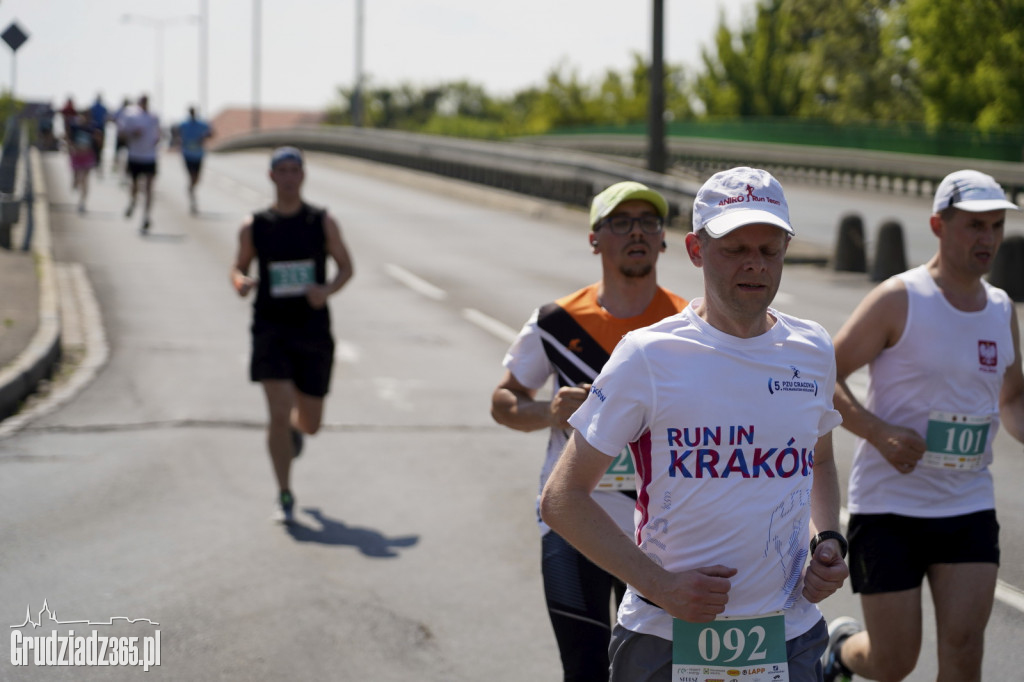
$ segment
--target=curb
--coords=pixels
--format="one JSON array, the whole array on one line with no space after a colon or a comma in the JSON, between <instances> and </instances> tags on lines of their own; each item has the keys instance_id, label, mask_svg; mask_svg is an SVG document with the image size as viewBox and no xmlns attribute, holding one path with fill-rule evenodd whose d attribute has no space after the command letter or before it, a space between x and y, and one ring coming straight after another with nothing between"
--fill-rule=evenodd
<instances>
[{"instance_id":1,"label":"curb","mask_svg":"<svg viewBox=\"0 0 1024 682\"><path fill-rule=\"evenodd\" d=\"M30 146L27 150L27 171L32 173L34 188L33 208L34 214L33 250L39 282L39 321L36 333L26 348L7 366L0 370L0 420L16 414L23 400L36 391L40 382L51 375L61 356L61 326L57 285L53 265L47 194L38 150Z\"/></svg>"}]
</instances>

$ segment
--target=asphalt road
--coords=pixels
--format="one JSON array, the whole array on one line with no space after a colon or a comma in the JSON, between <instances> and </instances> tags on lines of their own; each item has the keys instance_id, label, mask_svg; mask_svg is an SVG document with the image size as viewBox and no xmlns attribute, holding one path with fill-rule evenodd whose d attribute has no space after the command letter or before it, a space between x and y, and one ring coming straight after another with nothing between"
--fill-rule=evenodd
<instances>
[{"instance_id":1,"label":"asphalt road","mask_svg":"<svg viewBox=\"0 0 1024 682\"><path fill-rule=\"evenodd\" d=\"M269 202L265 153L211 157L200 192L200 216L189 217L183 169L172 155L162 160L152 233L143 237L124 215L125 191L110 174L96 181L87 215L75 215L66 158L46 157L56 262L81 264L98 302L109 360L72 399L0 441L0 610L12 627L43 620L41 628L11 627L29 636L61 631L161 638L161 660L146 679L303 680L557 680L561 671L543 605L533 504L546 435L514 433L491 422L488 403L509 339L535 307L597 279L599 263L588 253L584 213L336 157L311 156L305 194L337 215L355 260L356 278L330 302L339 351L322 433L310 439L293 475L301 523L291 530L270 522L275 489L263 443L264 404L260 389L247 381L249 302L237 299L226 280L243 214ZM1024 611L1012 598L1024 584L1024 504L1017 492L1024 480L1021 446L1002 433L997 442L996 475L1003 543L1002 593L988 630L985 680L1016 680L1024 666ZM869 228L884 216L923 223L928 201L793 187L789 192L801 238L829 247L839 214L860 209ZM805 266L788 266L776 306L818 320L834 333L870 286L865 276ZM0 680L122 680L141 673L137 668L17 668L0 662ZM700 274L685 259L680 234L670 234L660 270L662 282L688 298L700 294ZM912 682L934 679L934 638L927 604L925 646ZM822 605L827 616L860 614L857 600L847 589ZM836 441L844 486L853 440L839 429ZM925 260L928 246L914 233L910 264ZM56 621L114 622L109 625L58 625L42 610L44 599Z\"/></svg>"}]
</instances>

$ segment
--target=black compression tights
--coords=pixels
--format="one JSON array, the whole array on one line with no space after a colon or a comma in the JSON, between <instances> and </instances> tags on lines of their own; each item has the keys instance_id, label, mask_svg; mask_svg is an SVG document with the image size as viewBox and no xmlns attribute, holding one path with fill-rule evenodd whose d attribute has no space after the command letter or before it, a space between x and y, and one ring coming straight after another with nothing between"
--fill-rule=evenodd
<instances>
[{"instance_id":1,"label":"black compression tights","mask_svg":"<svg viewBox=\"0 0 1024 682\"><path fill-rule=\"evenodd\" d=\"M617 606L625 591L624 583L597 567L562 538L552 531L542 537L542 570L547 606L559 648L564 672L564 682L607 682L609 671L608 649L611 627L614 622L611 599L613 595Z\"/></svg>"}]
</instances>

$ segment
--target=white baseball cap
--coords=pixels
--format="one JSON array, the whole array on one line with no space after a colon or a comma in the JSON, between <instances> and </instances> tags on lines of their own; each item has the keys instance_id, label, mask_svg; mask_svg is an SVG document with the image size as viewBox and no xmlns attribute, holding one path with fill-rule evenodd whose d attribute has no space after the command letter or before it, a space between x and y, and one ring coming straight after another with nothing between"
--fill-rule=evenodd
<instances>
[{"instance_id":1,"label":"white baseball cap","mask_svg":"<svg viewBox=\"0 0 1024 682\"><path fill-rule=\"evenodd\" d=\"M933 213L938 213L947 208L953 207L970 212L984 212L1003 209L1020 210L1017 205L1007 200L1004 191L993 177L975 170L962 170L946 175L937 189L933 204Z\"/></svg>"},{"instance_id":2,"label":"white baseball cap","mask_svg":"<svg viewBox=\"0 0 1024 682\"><path fill-rule=\"evenodd\" d=\"M788 205L780 183L768 171L746 167L736 167L716 174L707 180L698 192L693 204L693 231L706 230L713 238L719 238L742 226L758 223L766 223L779 227L791 236L796 233L790 223Z\"/></svg>"},{"instance_id":3,"label":"white baseball cap","mask_svg":"<svg viewBox=\"0 0 1024 682\"><path fill-rule=\"evenodd\" d=\"M303 158L302 153L298 148L291 146L283 146L275 149L271 155L270 168L273 169L280 163L286 161L294 161L298 162L300 166L303 165Z\"/></svg>"}]
</instances>

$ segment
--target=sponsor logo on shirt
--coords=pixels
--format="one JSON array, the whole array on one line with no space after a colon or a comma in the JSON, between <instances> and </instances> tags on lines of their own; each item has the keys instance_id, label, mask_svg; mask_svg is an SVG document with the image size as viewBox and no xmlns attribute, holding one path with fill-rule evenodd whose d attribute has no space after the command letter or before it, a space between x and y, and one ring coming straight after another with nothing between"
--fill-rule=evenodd
<instances>
[{"instance_id":1,"label":"sponsor logo on shirt","mask_svg":"<svg viewBox=\"0 0 1024 682\"><path fill-rule=\"evenodd\" d=\"M774 395L781 392L800 392L813 393L816 397L818 390L818 385L816 380L805 380L800 377L800 370L791 364L789 367L792 372L792 376L787 380L776 379L773 377L769 377L768 382L768 389L770 394Z\"/></svg>"}]
</instances>

